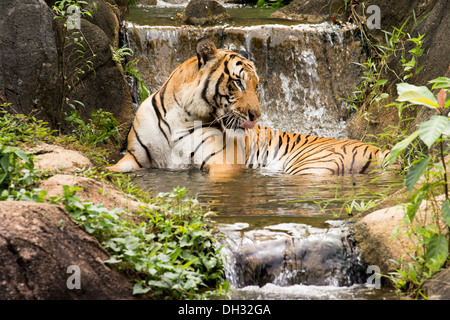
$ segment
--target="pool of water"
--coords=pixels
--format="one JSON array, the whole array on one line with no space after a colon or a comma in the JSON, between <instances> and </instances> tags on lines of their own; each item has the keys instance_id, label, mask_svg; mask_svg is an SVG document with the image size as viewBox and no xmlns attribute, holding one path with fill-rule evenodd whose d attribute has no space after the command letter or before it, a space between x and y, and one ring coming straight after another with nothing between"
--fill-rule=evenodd
<instances>
[{"instance_id":1,"label":"pool of water","mask_svg":"<svg viewBox=\"0 0 450 320\"><path fill-rule=\"evenodd\" d=\"M216 211L217 215L212 218L217 223L219 232L225 236L223 242L227 247L224 251L229 261L227 275L232 285L232 299L396 299L395 293L387 289L375 289L365 283L365 266L358 251L353 249L346 235L351 230L347 222L348 215L343 207L353 199L357 199L358 204L368 203L382 194L390 194L399 187L399 181L395 176L375 174L342 177L298 177L276 172L267 172L259 170L247 170L238 175L230 176L212 176L196 170L175 171L151 169L143 169L137 172L134 180L139 186L154 193L170 191L179 186L185 186L192 196L197 196L200 203Z\"/></svg>"},{"instance_id":2,"label":"pool of water","mask_svg":"<svg viewBox=\"0 0 450 320\"><path fill-rule=\"evenodd\" d=\"M178 5L171 5L167 6L145 6L131 7L124 19L140 25L165 26L176 26L177 24L174 19L175 15L184 11L185 7ZM260 8L249 6L227 6L227 10L231 17L231 19L225 23L232 26L249 26L271 24L281 24L288 25L297 24L300 22L296 21L296 22L284 19L280 19L269 17L278 9L270 8Z\"/></svg>"}]
</instances>

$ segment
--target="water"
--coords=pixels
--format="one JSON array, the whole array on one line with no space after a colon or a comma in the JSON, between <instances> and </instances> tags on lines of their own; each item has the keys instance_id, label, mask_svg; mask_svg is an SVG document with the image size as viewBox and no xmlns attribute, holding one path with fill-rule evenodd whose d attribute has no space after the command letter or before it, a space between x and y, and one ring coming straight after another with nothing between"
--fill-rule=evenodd
<instances>
[{"instance_id":1,"label":"water","mask_svg":"<svg viewBox=\"0 0 450 320\"><path fill-rule=\"evenodd\" d=\"M177 26L173 16L184 11L185 6L166 4L165 5L142 7L144 6L135 7L131 7L127 15L126 19L130 21L138 21L142 25L165 26ZM231 19L226 24L234 26L247 26L269 24L280 24L280 23L288 25L298 24L298 22L282 19L271 18L270 15L276 11L276 9L270 8L257 8L239 5L226 5L227 10L231 17Z\"/></svg>"},{"instance_id":2,"label":"water","mask_svg":"<svg viewBox=\"0 0 450 320\"><path fill-rule=\"evenodd\" d=\"M380 193L389 194L398 180L391 176L371 175L360 175L349 177L308 178L292 176L281 173L256 170L247 170L236 176L212 176L196 170L173 171L150 169L143 169L138 172L134 181L144 189L157 193L170 191L177 186L186 186L191 195L197 195L200 203L219 213L213 219L217 224L219 232L226 237L218 239L227 246L222 250L227 259L226 275L233 289L232 299L392 299L396 296L388 289L376 289L366 284L367 276L367 267L356 244L352 238L351 225L347 223L347 212L341 208L353 197L366 202ZM301 199L305 202L291 202Z\"/></svg>"},{"instance_id":3,"label":"water","mask_svg":"<svg viewBox=\"0 0 450 320\"><path fill-rule=\"evenodd\" d=\"M248 170L236 176L212 176L196 170L173 171L142 169L133 180L144 189L159 192L167 192L178 186L187 187L191 195L196 195L201 203L218 212L214 219L223 238L217 239L227 246L222 251L227 258L226 275L232 287L231 299L394 299L395 295L388 289L376 289L367 283L367 266L353 238L344 205L353 199L366 204L380 193L391 193L392 177L361 175L351 177L311 178L290 176L282 173L262 170ZM336 138L345 138L346 105L338 97L346 97L360 81L361 69L356 63L361 56L361 49L352 25L338 26L325 23L313 25L269 18L274 9L264 9L227 6L232 19L227 24L208 27L176 26L173 17L185 7L161 3L155 7L132 8L126 18L128 27L127 36L129 43L139 61L137 65L152 93L160 87L174 68L195 54L195 45L198 38L206 36L211 37L218 47L234 50L245 49L257 66L261 90L259 96L262 112L259 124L280 130Z\"/></svg>"},{"instance_id":4,"label":"water","mask_svg":"<svg viewBox=\"0 0 450 320\"><path fill-rule=\"evenodd\" d=\"M349 115L347 103L341 99L351 95L354 87L359 87L361 67L354 63L360 61L362 49L360 43L356 41L355 26L350 24L342 26L327 23L315 24L301 24L269 18L273 9L245 8L230 10L236 19L227 24L207 27L183 26L175 26L171 18L180 8L134 8L126 18L128 27L127 37L138 61L137 66L152 93L161 87L173 69L195 54L196 43L199 38L208 37L213 40L218 48L248 51L251 60L255 63L260 80L259 98L262 114L258 124L284 131L334 138L346 138L345 122ZM245 14L250 17L244 20Z\"/></svg>"}]
</instances>

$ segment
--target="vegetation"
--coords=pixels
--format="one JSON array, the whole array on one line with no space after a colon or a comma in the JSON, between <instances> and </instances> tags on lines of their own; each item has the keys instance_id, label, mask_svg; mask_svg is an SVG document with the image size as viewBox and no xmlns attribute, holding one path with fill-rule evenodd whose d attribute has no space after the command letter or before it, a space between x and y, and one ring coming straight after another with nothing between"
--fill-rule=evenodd
<instances>
[{"instance_id":1,"label":"vegetation","mask_svg":"<svg viewBox=\"0 0 450 320\"><path fill-rule=\"evenodd\" d=\"M450 134L447 115L449 110L450 102L446 95L450 92L450 79L442 77L430 81L431 90L425 86L414 86L405 82L419 73L422 69L418 61L424 52L422 46L425 35L412 35L413 31L419 23L413 14L414 22L410 32L406 31L408 20L399 28L394 27L391 32L385 31L385 40L383 44L373 44L367 36L362 26L363 41L373 49L373 55L364 63L359 65L364 69L361 85L353 92L353 96L345 99L351 109L358 111L368 124L372 122L371 108L390 108L396 111L397 124L383 129L382 133L371 136L379 146L391 149L390 164L399 159L403 167L399 172L403 177L409 200L406 204L403 225L406 229L404 234L399 232L401 226L398 226L396 236L406 236L415 244L408 249L408 263L403 256L398 262L398 269L388 276L398 289L399 293L405 293L415 298L419 297L426 298L422 291L422 284L437 272L449 266L449 231L450 221L447 166L445 159L448 152L448 135ZM404 116L414 110L421 110L416 106L424 106L435 110L436 114L419 126L412 134L408 134L412 118ZM398 98L394 100L385 90L389 73L398 81L397 88ZM389 63L398 59L401 63L401 73L390 68ZM417 214L425 211L425 216Z\"/></svg>"},{"instance_id":2,"label":"vegetation","mask_svg":"<svg viewBox=\"0 0 450 320\"><path fill-rule=\"evenodd\" d=\"M63 119L64 110L69 107L75 110L80 107L84 107L83 103L77 100L69 99L71 92L82 76L89 72L95 73L92 60L97 55L92 50L81 28L81 17L86 16L92 18L94 12L97 8L95 1L92 8L87 1L79 0L61 0L54 3L52 7L54 14L54 18L62 21L61 35L62 43L61 57L62 65L61 69L62 89L63 90L57 113L58 127Z\"/></svg>"},{"instance_id":3,"label":"vegetation","mask_svg":"<svg viewBox=\"0 0 450 320\"><path fill-rule=\"evenodd\" d=\"M78 141L73 137L54 136L55 132L49 129L46 123L23 115L11 115L1 110L0 125L0 201L12 201L16 200L40 202L47 202L65 207L68 213L88 232L96 236L112 256L107 262L135 276L134 294L146 294L159 299L197 299L213 294L225 294L228 288L223 269L223 258L220 253L221 247L216 244L213 225L207 218L213 213L201 207L196 199L187 194L187 190L178 188L169 193L152 197L130 182L131 178L127 175L104 171L100 168L82 169L76 174L98 179L109 183L143 203L141 209L133 213L118 209L109 210L102 205L83 200L75 194L82 188L64 186L64 196L49 198L44 190L35 188L40 181L48 178L52 174L34 169L34 156L22 151L23 147L45 142L72 144L76 148L83 146L97 148L102 139ZM91 122L79 124L81 132L86 129L87 135L98 136L96 119ZM112 120L112 116L106 118Z\"/></svg>"},{"instance_id":4,"label":"vegetation","mask_svg":"<svg viewBox=\"0 0 450 320\"><path fill-rule=\"evenodd\" d=\"M450 263L449 251L450 223L450 203L448 187L448 176L446 160L447 148L450 132L450 123L446 115L450 104L450 98L445 98L450 90L450 79L442 77L431 81L432 89L440 89L436 98L426 86L419 87L405 83L398 84L399 101L406 101L433 109L437 114L432 116L428 121L422 123L416 131L400 142L396 144L392 150L390 162L394 161L402 151L408 148L415 149L419 143L425 144L427 148L425 153L421 147L413 153L415 157L404 180L407 190L412 192L406 208L404 223L407 228L406 234L416 245L412 247L409 255L413 262L402 267L402 260L399 261L400 268L390 276L393 281L400 290L408 292L414 297L419 296L425 297L421 291L421 287L425 280ZM426 213L425 217L416 215L422 205Z\"/></svg>"}]
</instances>

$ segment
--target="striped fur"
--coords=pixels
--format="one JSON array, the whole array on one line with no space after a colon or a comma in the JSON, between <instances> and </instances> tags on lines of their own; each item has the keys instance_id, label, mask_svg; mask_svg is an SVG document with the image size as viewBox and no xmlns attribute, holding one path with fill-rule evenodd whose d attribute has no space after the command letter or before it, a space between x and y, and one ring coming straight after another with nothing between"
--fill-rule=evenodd
<instances>
[{"instance_id":1,"label":"striped fur","mask_svg":"<svg viewBox=\"0 0 450 320\"><path fill-rule=\"evenodd\" d=\"M197 56L188 60L175 69L161 88L142 103L137 112L129 134L126 155L110 170L126 172L145 167L179 169L194 167L207 171L231 170L243 168L267 168L297 175L336 175L365 173L374 168L389 154L374 147L355 140L337 140L283 132L254 125L254 122L261 114L256 92L259 79L254 64L243 55L227 50L217 50L212 41L203 38L197 45Z\"/></svg>"}]
</instances>

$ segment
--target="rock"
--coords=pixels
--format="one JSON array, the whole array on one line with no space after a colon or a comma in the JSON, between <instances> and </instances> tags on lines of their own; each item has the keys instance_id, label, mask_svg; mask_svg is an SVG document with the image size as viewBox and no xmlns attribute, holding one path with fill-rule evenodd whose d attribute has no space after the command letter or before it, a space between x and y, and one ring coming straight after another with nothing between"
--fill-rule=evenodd
<instances>
[{"instance_id":1,"label":"rock","mask_svg":"<svg viewBox=\"0 0 450 320\"><path fill-rule=\"evenodd\" d=\"M184 12L180 13L175 16L176 21L182 24L201 25L214 24L222 22L230 19L230 16L225 8L215 0L191 0L187 6Z\"/></svg>"},{"instance_id":2,"label":"rock","mask_svg":"<svg viewBox=\"0 0 450 320\"><path fill-rule=\"evenodd\" d=\"M61 172L71 172L79 168L92 166L92 162L87 157L76 151L66 149L60 146L47 144L43 143L35 147L25 149L25 151L34 155L34 160L35 168L45 170Z\"/></svg>"},{"instance_id":3,"label":"rock","mask_svg":"<svg viewBox=\"0 0 450 320\"><path fill-rule=\"evenodd\" d=\"M450 269L449 267L444 270L440 272L431 279L426 280L423 286L423 289L427 297L432 300L450 300Z\"/></svg>"},{"instance_id":4,"label":"rock","mask_svg":"<svg viewBox=\"0 0 450 320\"><path fill-rule=\"evenodd\" d=\"M137 4L147 6L153 6L157 4L157 0L137 0L136 3Z\"/></svg>"},{"instance_id":5,"label":"rock","mask_svg":"<svg viewBox=\"0 0 450 320\"><path fill-rule=\"evenodd\" d=\"M39 118L54 124L56 102L61 100L62 93L59 72L59 60L58 49L53 28L54 15L45 2L38 0L25 0L21 1L9 0L1 0L0 5L0 60L0 96L4 97L6 101L13 104L14 109L7 110L25 114L39 113Z\"/></svg>"},{"instance_id":6,"label":"rock","mask_svg":"<svg viewBox=\"0 0 450 320\"><path fill-rule=\"evenodd\" d=\"M326 20L330 21L334 17L344 21L345 9L344 2L341 0L295 0L273 13L270 17L300 21L306 23L319 23Z\"/></svg>"},{"instance_id":7,"label":"rock","mask_svg":"<svg viewBox=\"0 0 450 320\"><path fill-rule=\"evenodd\" d=\"M57 21L57 34L60 50L64 50L62 56L65 75L68 79L67 83L72 87L67 93L68 101L81 101L85 107L77 108L83 120L89 119L92 110L102 109L111 113L115 116L120 130L122 143L126 140L127 131L134 115L133 103L131 93L125 78L122 66L113 61L111 48L117 51L119 44L119 21L112 7L101 0L97 2L98 10L93 9L93 18L80 18L80 33L84 35L82 58L73 58L81 56L77 52L80 47L73 44L75 38L81 34L67 34L61 20ZM73 110L66 104L61 113L68 114ZM66 123L62 122L63 128L70 129ZM69 36L69 40L66 40L65 36ZM82 68L81 74L78 68Z\"/></svg>"},{"instance_id":8,"label":"rock","mask_svg":"<svg viewBox=\"0 0 450 320\"><path fill-rule=\"evenodd\" d=\"M22 202L0 202L0 264L2 268L0 275L0 299L16 300L83 299L132 299L132 283L127 277L112 269L104 263L109 257L98 241L81 229L61 207L42 203ZM80 289L69 285L78 284L74 279L79 273ZM75 265L79 272L68 268Z\"/></svg>"},{"instance_id":9,"label":"rock","mask_svg":"<svg viewBox=\"0 0 450 320\"><path fill-rule=\"evenodd\" d=\"M405 203L391 207L378 210L368 214L357 221L354 225L355 239L363 252L364 260L370 265L377 265L380 269L381 273L386 274L395 271L399 266L393 261L397 261L403 257L403 263L412 262L408 254L413 254L413 249L417 243L413 240L405 235L406 228L403 221L405 214ZM431 203L424 200L415 215L414 222L421 225L427 225L431 223L430 211ZM441 206L444 199L443 195L436 198L437 206ZM444 225L440 225L441 230L445 230Z\"/></svg>"},{"instance_id":10,"label":"rock","mask_svg":"<svg viewBox=\"0 0 450 320\"><path fill-rule=\"evenodd\" d=\"M59 197L63 195L63 186L66 185L70 187L77 186L83 188L83 190L77 191L75 194L84 200L93 202L94 204L98 204L102 203L107 209L122 208L128 210L138 210L140 206L144 206L144 204L126 197L120 192L107 184L90 178L80 177L69 175L57 174L47 180L43 181L39 184L39 188L47 191L47 197Z\"/></svg>"},{"instance_id":11,"label":"rock","mask_svg":"<svg viewBox=\"0 0 450 320\"><path fill-rule=\"evenodd\" d=\"M357 222L354 226L355 234L355 238L359 246L363 252L364 259L368 265L374 265L378 266L383 274L394 271L397 265L390 260L398 261L411 243L406 237L393 237L393 234L397 227L401 225L404 215L404 210L402 206L398 205L390 208L378 210L369 214Z\"/></svg>"},{"instance_id":12,"label":"rock","mask_svg":"<svg viewBox=\"0 0 450 320\"><path fill-rule=\"evenodd\" d=\"M50 6L56 1L32 0L17 1L11 0L0 1L0 70L0 101L13 103L6 111L35 115L39 119L49 122L52 128L57 128L59 123L65 129L69 129L63 118L72 111L70 104L78 105L73 101L81 101L84 107L78 109L84 120L89 117L92 110L101 108L112 113L116 118L121 131L122 143L126 138L126 131L133 118L134 111L131 93L124 76L122 67L113 61L110 46L116 51L119 47L119 17L122 13L124 1L116 0L122 9L118 9L103 0L95 0L98 9L93 11L93 17L81 16L81 33L73 34L74 29L66 34L62 19L54 19L54 14ZM75 44L73 38L82 39L82 47ZM80 48L84 53L80 59Z\"/></svg>"}]
</instances>

